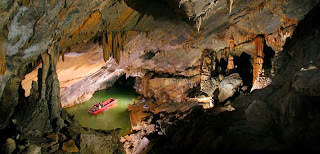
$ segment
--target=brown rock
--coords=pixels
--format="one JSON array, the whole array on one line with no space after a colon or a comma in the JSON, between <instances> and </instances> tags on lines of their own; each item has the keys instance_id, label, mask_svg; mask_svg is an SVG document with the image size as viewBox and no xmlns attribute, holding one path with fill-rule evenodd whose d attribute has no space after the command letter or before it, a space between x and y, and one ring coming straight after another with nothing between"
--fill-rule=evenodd
<instances>
[{"instance_id":1,"label":"brown rock","mask_svg":"<svg viewBox=\"0 0 320 154\"><path fill-rule=\"evenodd\" d=\"M8 138L6 141L4 148L6 154L7 152L8 154L13 153L13 152L16 148L16 144L15 140L11 139L13 138Z\"/></svg>"},{"instance_id":2,"label":"brown rock","mask_svg":"<svg viewBox=\"0 0 320 154\"><path fill-rule=\"evenodd\" d=\"M229 55L228 60L228 62L227 69L230 70L234 69L234 63L233 59L234 59L232 55Z\"/></svg>"},{"instance_id":3,"label":"brown rock","mask_svg":"<svg viewBox=\"0 0 320 154\"><path fill-rule=\"evenodd\" d=\"M58 134L50 134L45 137L51 141L55 141L54 142L58 143Z\"/></svg>"},{"instance_id":4,"label":"brown rock","mask_svg":"<svg viewBox=\"0 0 320 154\"><path fill-rule=\"evenodd\" d=\"M41 154L41 147L35 145L31 145L29 146L20 153L24 154Z\"/></svg>"},{"instance_id":5,"label":"brown rock","mask_svg":"<svg viewBox=\"0 0 320 154\"><path fill-rule=\"evenodd\" d=\"M65 141L66 140L66 136L62 133L58 133L58 141L61 142Z\"/></svg>"},{"instance_id":6,"label":"brown rock","mask_svg":"<svg viewBox=\"0 0 320 154\"><path fill-rule=\"evenodd\" d=\"M51 148L50 146L48 152L50 153L57 152L55 151L59 150L59 144L54 144L56 145L52 145Z\"/></svg>"},{"instance_id":7,"label":"brown rock","mask_svg":"<svg viewBox=\"0 0 320 154\"><path fill-rule=\"evenodd\" d=\"M221 81L220 86L220 92L218 96L219 100L219 102L223 102L224 101L230 97L232 97L237 90L237 88L243 84L242 80L239 74L238 73L234 73L229 76L226 77Z\"/></svg>"},{"instance_id":8,"label":"brown rock","mask_svg":"<svg viewBox=\"0 0 320 154\"><path fill-rule=\"evenodd\" d=\"M77 146L75 145L75 141L74 140L70 140L67 142L63 143L62 150L66 151L67 152L78 152L79 150Z\"/></svg>"},{"instance_id":9,"label":"brown rock","mask_svg":"<svg viewBox=\"0 0 320 154\"><path fill-rule=\"evenodd\" d=\"M256 89L260 89L264 88L268 86L272 83L272 79L267 77L258 77L253 84L253 86L251 90L252 91Z\"/></svg>"}]
</instances>

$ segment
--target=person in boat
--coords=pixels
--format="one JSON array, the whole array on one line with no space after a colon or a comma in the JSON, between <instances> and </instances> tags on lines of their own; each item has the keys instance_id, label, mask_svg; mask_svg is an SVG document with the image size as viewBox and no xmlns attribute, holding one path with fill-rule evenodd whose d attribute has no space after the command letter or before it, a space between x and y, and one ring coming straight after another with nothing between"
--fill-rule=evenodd
<instances>
[{"instance_id":1,"label":"person in boat","mask_svg":"<svg viewBox=\"0 0 320 154\"><path fill-rule=\"evenodd\" d=\"M101 104L99 103L98 109L100 110L101 108Z\"/></svg>"}]
</instances>

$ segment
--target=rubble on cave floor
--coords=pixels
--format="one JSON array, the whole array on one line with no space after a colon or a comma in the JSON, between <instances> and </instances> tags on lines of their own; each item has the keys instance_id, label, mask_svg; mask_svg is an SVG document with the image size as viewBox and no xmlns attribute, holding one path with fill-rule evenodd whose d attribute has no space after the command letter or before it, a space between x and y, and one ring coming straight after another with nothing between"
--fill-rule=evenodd
<instances>
[{"instance_id":1,"label":"rubble on cave floor","mask_svg":"<svg viewBox=\"0 0 320 154\"><path fill-rule=\"evenodd\" d=\"M138 102L136 102L131 105L129 105L128 109L131 113L130 112L130 117L132 124L132 132L124 137L121 137L120 142L122 142L126 153L145 153L153 146L153 142L160 136L166 136L168 132L171 128L175 127L179 127L179 125L187 123L191 123L194 119L198 112L202 113L207 112L214 116L215 116L223 112L231 112L235 110L230 101L223 105L220 105L213 108L208 108L208 110L205 110L202 105L194 101L188 101L184 103L160 103L153 100L143 98Z\"/></svg>"}]
</instances>

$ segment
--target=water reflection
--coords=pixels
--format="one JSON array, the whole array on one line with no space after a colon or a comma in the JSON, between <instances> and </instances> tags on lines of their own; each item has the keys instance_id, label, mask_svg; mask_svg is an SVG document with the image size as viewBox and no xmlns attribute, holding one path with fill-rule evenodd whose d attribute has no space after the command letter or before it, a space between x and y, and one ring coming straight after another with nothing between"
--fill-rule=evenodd
<instances>
[{"instance_id":1,"label":"water reflection","mask_svg":"<svg viewBox=\"0 0 320 154\"><path fill-rule=\"evenodd\" d=\"M79 122L82 126L96 129L109 130L119 128L123 129L121 135L123 136L129 133L131 128L131 125L129 117L129 113L127 110L127 105L132 103L132 99L137 99L137 96L133 89L128 89L117 87L113 87L106 90L97 91L92 98L88 101L84 103L73 106L66 109L71 115L75 115L75 117ZM105 111L97 115L89 115L87 112L88 109L92 107L95 103L107 100L110 98L114 98L118 99L117 106L111 109Z\"/></svg>"}]
</instances>

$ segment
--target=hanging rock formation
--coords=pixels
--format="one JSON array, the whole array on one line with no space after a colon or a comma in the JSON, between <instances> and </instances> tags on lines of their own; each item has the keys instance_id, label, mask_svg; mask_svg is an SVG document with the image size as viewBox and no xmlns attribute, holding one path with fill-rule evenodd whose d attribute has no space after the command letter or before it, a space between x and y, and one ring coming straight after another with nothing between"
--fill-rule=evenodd
<instances>
[{"instance_id":1,"label":"hanging rock formation","mask_svg":"<svg viewBox=\"0 0 320 154\"><path fill-rule=\"evenodd\" d=\"M168 131L160 131L168 135L159 139L159 144L155 144L150 151L155 153L200 152L207 153L217 150L264 150L303 147L308 148L318 141L319 110L313 98L319 96L317 69L304 68L305 63L312 63L314 68L319 68L319 40L317 20L318 15L306 17L315 22L305 21L311 27L305 26L296 32L296 28L311 10L319 10L319 0L288 0L284 1L274 0L237 1L213 0L178 0L144 1L67 0L63 1L47 0L1 0L0 6L0 129L14 129L23 136L16 143L20 144L23 139L33 140L32 145L17 146L17 152L29 151L50 150L58 152L65 142L72 140L81 153L94 153L98 147L110 153L118 153L118 131L106 132L83 128L61 111L59 83L56 72L56 62L59 56L71 51L78 46L96 37L101 36L105 61L113 57L120 67L126 75L139 78L136 87L138 92L148 99L156 102L146 103L157 110L142 110L150 115L165 114ZM215 52L219 60L230 54L234 56L235 66L240 55L245 53L253 57L253 82L260 77L262 66L266 61L263 49L265 45L277 52L272 64L275 74L271 86L245 95L239 92L242 84L241 73L229 74L224 67L219 76L214 69ZM185 104L193 104L196 95L201 94L201 91L219 101L233 100L230 112L220 114L215 108L205 111L200 107L196 107L191 113L180 112ZM39 60L43 66L39 71L38 84L34 82L30 98L25 98L21 83L25 75L33 69ZM44 132L65 134L66 139L53 144L42 144L34 138L44 138ZM104 67L97 73L97 77L107 77ZM68 91L76 96L68 102L77 102L79 95L72 90ZM212 55L201 56L206 49L212 51ZM153 142L150 137L146 140L144 135L140 140ZM237 91L241 97L232 98ZM175 113L190 114L189 116L182 116ZM145 106L139 104L137 111ZM219 84L219 93L215 93L217 88ZM138 146L139 151L145 146ZM83 88L77 83L75 87ZM182 117L180 122L176 117ZM13 137L20 138L15 133ZM292 37L291 42L286 40Z\"/></svg>"},{"instance_id":2,"label":"hanging rock formation","mask_svg":"<svg viewBox=\"0 0 320 154\"><path fill-rule=\"evenodd\" d=\"M120 61L121 56L121 52L123 52L125 43L127 36L127 32L125 31L121 32L103 32L102 37L103 55L105 61L108 61L111 56L115 59L118 64Z\"/></svg>"}]
</instances>

